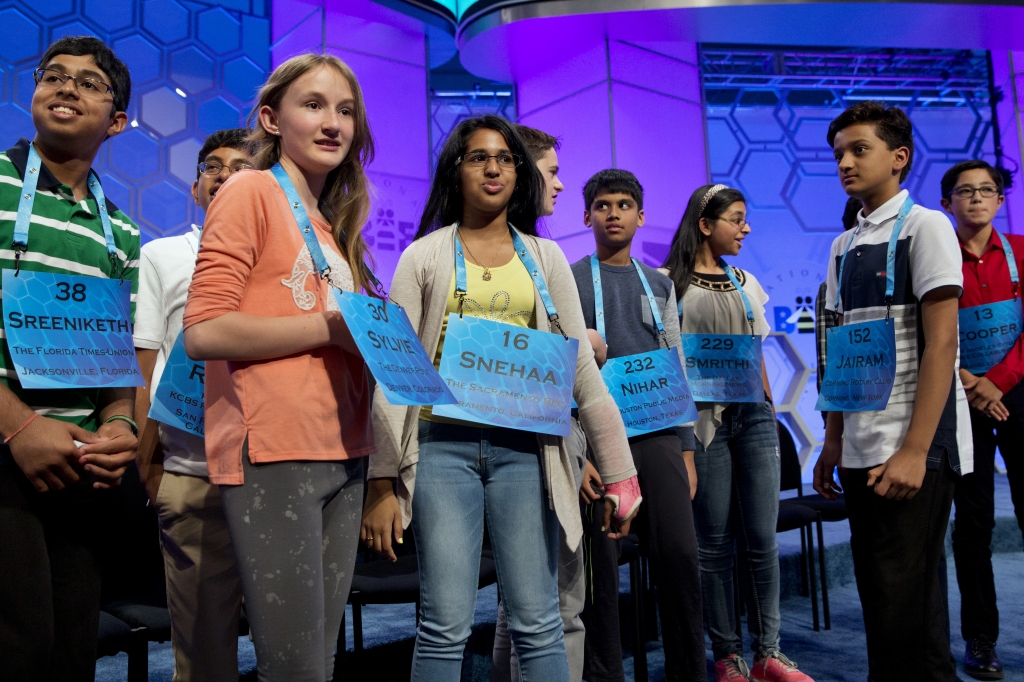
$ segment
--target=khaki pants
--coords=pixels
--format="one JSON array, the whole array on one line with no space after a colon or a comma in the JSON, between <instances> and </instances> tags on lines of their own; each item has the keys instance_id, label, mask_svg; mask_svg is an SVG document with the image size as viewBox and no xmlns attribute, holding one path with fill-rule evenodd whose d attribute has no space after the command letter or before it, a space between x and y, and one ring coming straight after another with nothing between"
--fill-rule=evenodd
<instances>
[{"instance_id":1,"label":"khaki pants","mask_svg":"<svg viewBox=\"0 0 1024 682\"><path fill-rule=\"evenodd\" d=\"M173 682L231 682L238 679L237 649L239 613L242 601L241 587L219 488L204 478L165 472L160 483L156 502L166 574L167 600L172 622L172 643L175 660Z\"/></svg>"}]
</instances>

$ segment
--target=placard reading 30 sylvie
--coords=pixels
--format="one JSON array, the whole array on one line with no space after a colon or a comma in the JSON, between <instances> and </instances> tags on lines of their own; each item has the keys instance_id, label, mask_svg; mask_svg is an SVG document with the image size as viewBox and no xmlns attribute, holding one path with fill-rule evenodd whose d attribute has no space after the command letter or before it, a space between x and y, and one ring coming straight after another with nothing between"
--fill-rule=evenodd
<instances>
[{"instance_id":1,"label":"placard reading 30 sylvie","mask_svg":"<svg viewBox=\"0 0 1024 682\"><path fill-rule=\"evenodd\" d=\"M433 365L405 312L400 306L361 294L333 291L337 302L352 335L366 363L389 403L397 405L436 405L453 403L457 401Z\"/></svg>"},{"instance_id":2,"label":"placard reading 30 sylvie","mask_svg":"<svg viewBox=\"0 0 1024 682\"><path fill-rule=\"evenodd\" d=\"M608 359L600 372L622 415L628 437L639 435L672 427L696 420L698 416L678 354L674 348Z\"/></svg>"},{"instance_id":3,"label":"placard reading 30 sylvie","mask_svg":"<svg viewBox=\"0 0 1024 682\"><path fill-rule=\"evenodd\" d=\"M570 434L570 413L579 342L574 337L567 340L560 335L469 316L462 318L452 312L449 316L439 372L458 401L458 405L441 405L432 409L435 415L509 428L565 436Z\"/></svg>"},{"instance_id":4,"label":"placard reading 30 sylvie","mask_svg":"<svg viewBox=\"0 0 1024 682\"><path fill-rule=\"evenodd\" d=\"M109 279L22 270L17 275L11 269L2 272L4 328L19 380L25 388L124 387L144 385L135 355L130 318L130 283Z\"/></svg>"},{"instance_id":5,"label":"placard reading 30 sylvie","mask_svg":"<svg viewBox=\"0 0 1024 682\"><path fill-rule=\"evenodd\" d=\"M698 402L764 402L764 395L762 376L762 350L760 337L742 334L682 334L682 343L686 366L686 373L694 400Z\"/></svg>"},{"instance_id":6,"label":"placard reading 30 sylvie","mask_svg":"<svg viewBox=\"0 0 1024 682\"><path fill-rule=\"evenodd\" d=\"M148 417L201 437L205 437L204 424L204 396L205 362L193 360L186 355L183 331L177 337L163 369L160 380L155 391Z\"/></svg>"},{"instance_id":7,"label":"placard reading 30 sylvie","mask_svg":"<svg viewBox=\"0 0 1024 682\"><path fill-rule=\"evenodd\" d=\"M997 303L966 308L959 311L960 360L963 368L974 374L982 374L1003 360L1014 345L1022 332L1022 304L1019 297Z\"/></svg>"}]
</instances>

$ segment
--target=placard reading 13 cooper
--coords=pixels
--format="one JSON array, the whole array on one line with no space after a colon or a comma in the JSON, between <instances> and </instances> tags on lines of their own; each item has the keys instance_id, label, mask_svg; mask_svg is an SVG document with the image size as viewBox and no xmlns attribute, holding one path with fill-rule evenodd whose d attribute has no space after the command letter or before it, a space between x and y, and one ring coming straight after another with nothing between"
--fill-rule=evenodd
<instances>
[{"instance_id":1,"label":"placard reading 13 cooper","mask_svg":"<svg viewBox=\"0 0 1024 682\"><path fill-rule=\"evenodd\" d=\"M166 362L154 395L148 417L204 438L204 402L205 362L190 359L186 353L183 333L179 333Z\"/></svg>"},{"instance_id":2,"label":"placard reading 13 cooper","mask_svg":"<svg viewBox=\"0 0 1024 682\"><path fill-rule=\"evenodd\" d=\"M2 272L4 326L8 344L21 386L31 389L56 388L135 386L144 384L134 351L130 314L130 283L117 280L22 270L17 275L11 269Z\"/></svg>"},{"instance_id":3,"label":"placard reading 13 cooper","mask_svg":"<svg viewBox=\"0 0 1024 682\"><path fill-rule=\"evenodd\" d=\"M601 371L602 377L616 403L624 422L627 438L680 425L696 420L698 416L678 353L673 347L639 354L608 359Z\"/></svg>"},{"instance_id":4,"label":"placard reading 13 cooper","mask_svg":"<svg viewBox=\"0 0 1024 682\"><path fill-rule=\"evenodd\" d=\"M570 415L579 341L561 335L469 316L462 318L450 312L439 371L458 401L458 405L441 405L432 409L435 415L501 427L565 436L570 434Z\"/></svg>"},{"instance_id":5,"label":"placard reading 13 cooper","mask_svg":"<svg viewBox=\"0 0 1024 682\"><path fill-rule=\"evenodd\" d=\"M366 363L389 403L397 405L435 405L456 403L455 398L433 365L405 312L400 306L361 294L333 291L339 308Z\"/></svg>"}]
</instances>

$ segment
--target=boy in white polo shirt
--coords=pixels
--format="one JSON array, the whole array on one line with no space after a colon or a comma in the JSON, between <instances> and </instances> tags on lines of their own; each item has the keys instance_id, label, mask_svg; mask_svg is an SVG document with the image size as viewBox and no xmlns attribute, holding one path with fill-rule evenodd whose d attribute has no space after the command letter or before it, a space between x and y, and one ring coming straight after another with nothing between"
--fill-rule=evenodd
<instances>
[{"instance_id":1,"label":"boy in white polo shirt","mask_svg":"<svg viewBox=\"0 0 1024 682\"><path fill-rule=\"evenodd\" d=\"M218 487L209 483L204 440L199 436L147 418L153 393L158 385L169 354L181 332L184 307L199 248L201 227L194 225L188 234L151 241L142 247L134 340L139 363L147 385L137 390L135 416L142 435L138 462L143 480L158 513L167 584L167 599L172 621L172 642L175 658L174 682L238 680L237 639L242 592ZM197 178L192 190L195 203L206 212L220 187L235 171L254 168L245 146L246 129L221 130L208 137L198 156Z\"/></svg>"},{"instance_id":2,"label":"boy in white polo shirt","mask_svg":"<svg viewBox=\"0 0 1024 682\"><path fill-rule=\"evenodd\" d=\"M922 680L941 682L957 680L950 649L944 554L944 541L956 480L974 468L969 416L956 366L958 362L957 298L962 294L961 256L953 227L944 214L912 203L900 185L910 169L914 148L911 123L902 109L866 101L850 107L830 124L828 134L845 192L863 203L855 229L836 238L831 249L825 307L840 315L842 326L887 319L895 331L895 370L891 395L882 409L864 402L872 411L829 411L825 444L814 472L814 489L831 500L844 491L850 519L852 552L867 637L869 679L875 682ZM831 357L826 369L825 386L848 379ZM842 488L833 480L833 471L842 461ZM893 245L890 240L897 225L902 226ZM835 337L837 350L847 337Z\"/></svg>"}]
</instances>

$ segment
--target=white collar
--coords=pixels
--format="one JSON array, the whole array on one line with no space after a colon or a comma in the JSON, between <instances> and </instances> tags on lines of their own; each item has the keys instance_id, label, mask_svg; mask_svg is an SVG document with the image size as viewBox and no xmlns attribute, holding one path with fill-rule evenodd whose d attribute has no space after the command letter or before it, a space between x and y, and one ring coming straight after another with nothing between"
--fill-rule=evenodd
<instances>
[{"instance_id":1,"label":"white collar","mask_svg":"<svg viewBox=\"0 0 1024 682\"><path fill-rule=\"evenodd\" d=\"M858 214L858 220L862 227L874 226L878 226L896 217L905 200L909 195L909 191L905 189L897 193L896 195L879 207L868 216L863 216L863 208Z\"/></svg>"},{"instance_id":2,"label":"white collar","mask_svg":"<svg viewBox=\"0 0 1024 682\"><path fill-rule=\"evenodd\" d=\"M203 227L201 225L191 224L191 232L185 235L189 242L193 249L194 253L198 254L199 241L200 239Z\"/></svg>"}]
</instances>

